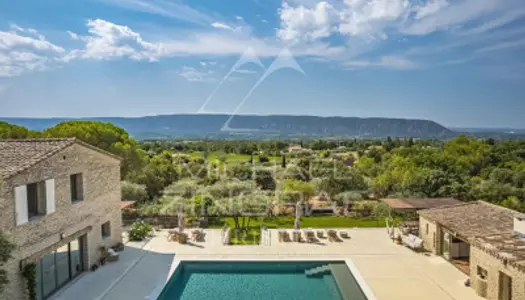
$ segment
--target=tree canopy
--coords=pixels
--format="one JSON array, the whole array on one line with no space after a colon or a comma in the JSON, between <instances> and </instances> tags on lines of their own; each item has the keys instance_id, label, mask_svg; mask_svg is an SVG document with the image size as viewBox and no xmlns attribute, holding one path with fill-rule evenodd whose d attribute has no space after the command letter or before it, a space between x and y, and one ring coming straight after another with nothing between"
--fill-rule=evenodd
<instances>
[{"instance_id":1,"label":"tree canopy","mask_svg":"<svg viewBox=\"0 0 525 300\"><path fill-rule=\"evenodd\" d=\"M134 139L130 138L127 132L123 129L110 123L106 123L93 121L67 121L58 124L43 131L43 137L64 138L74 137L89 144L117 155L123 158L121 165L122 178L126 177L128 173L134 169L139 168L142 164L145 153Z\"/></svg>"}]
</instances>

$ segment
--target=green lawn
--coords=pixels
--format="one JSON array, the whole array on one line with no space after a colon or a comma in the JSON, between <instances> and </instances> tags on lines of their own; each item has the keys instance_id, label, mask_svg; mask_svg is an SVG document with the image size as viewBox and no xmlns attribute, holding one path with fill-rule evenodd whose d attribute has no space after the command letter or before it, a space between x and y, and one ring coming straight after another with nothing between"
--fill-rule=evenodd
<instances>
[{"instance_id":1,"label":"green lawn","mask_svg":"<svg viewBox=\"0 0 525 300\"><path fill-rule=\"evenodd\" d=\"M232 235L231 234L230 243L233 245L258 245L260 242L260 227L251 227L247 232L243 231L236 234L234 231Z\"/></svg>"}]
</instances>

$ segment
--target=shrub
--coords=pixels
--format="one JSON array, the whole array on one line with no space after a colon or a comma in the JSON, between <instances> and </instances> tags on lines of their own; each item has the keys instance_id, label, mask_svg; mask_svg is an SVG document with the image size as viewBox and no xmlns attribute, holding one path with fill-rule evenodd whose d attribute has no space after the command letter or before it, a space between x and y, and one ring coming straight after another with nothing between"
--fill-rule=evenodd
<instances>
[{"instance_id":1,"label":"shrub","mask_svg":"<svg viewBox=\"0 0 525 300\"><path fill-rule=\"evenodd\" d=\"M142 221L137 222L133 223L131 230L129 232L129 240L132 241L141 241L145 239L150 233L152 230L152 226Z\"/></svg>"},{"instance_id":2,"label":"shrub","mask_svg":"<svg viewBox=\"0 0 525 300\"><path fill-rule=\"evenodd\" d=\"M141 203L143 203L147 201L148 200L148 196L145 185L138 184L127 181L122 181L121 184L122 198L125 200L137 201Z\"/></svg>"},{"instance_id":3,"label":"shrub","mask_svg":"<svg viewBox=\"0 0 525 300\"><path fill-rule=\"evenodd\" d=\"M144 206L139 209L140 213L140 215L147 217L150 217L158 215L163 207L163 205L161 204L156 203L154 204L149 204Z\"/></svg>"},{"instance_id":4,"label":"shrub","mask_svg":"<svg viewBox=\"0 0 525 300\"><path fill-rule=\"evenodd\" d=\"M5 263L12 257L11 254L14 249L15 249L15 245L10 242L6 239L1 231L0 232L0 267ZM0 294L1 294L6 284L9 283L9 277L8 279L7 274L4 269L0 269Z\"/></svg>"},{"instance_id":5,"label":"shrub","mask_svg":"<svg viewBox=\"0 0 525 300\"><path fill-rule=\"evenodd\" d=\"M255 181L258 186L263 190L275 190L276 186L276 183L272 173L269 169L256 169L254 172Z\"/></svg>"},{"instance_id":6,"label":"shrub","mask_svg":"<svg viewBox=\"0 0 525 300\"><path fill-rule=\"evenodd\" d=\"M264 154L260 154L259 157L259 162L261 163L265 163L270 161L268 156L267 156Z\"/></svg>"},{"instance_id":7,"label":"shrub","mask_svg":"<svg viewBox=\"0 0 525 300\"><path fill-rule=\"evenodd\" d=\"M391 215L391 210L389 206L386 203L382 202L378 202L373 209L372 214L377 218L385 218Z\"/></svg>"}]
</instances>

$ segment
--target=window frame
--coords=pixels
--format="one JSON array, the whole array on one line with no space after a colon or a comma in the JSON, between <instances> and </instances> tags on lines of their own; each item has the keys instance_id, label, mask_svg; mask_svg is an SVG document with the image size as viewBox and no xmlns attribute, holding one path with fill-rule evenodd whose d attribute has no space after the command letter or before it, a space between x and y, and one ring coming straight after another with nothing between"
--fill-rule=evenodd
<instances>
[{"instance_id":1,"label":"window frame","mask_svg":"<svg viewBox=\"0 0 525 300\"><path fill-rule=\"evenodd\" d=\"M483 280L487 280L488 276L488 270L483 267L479 265L477 265L476 268L476 274L478 277L479 278Z\"/></svg>"},{"instance_id":2,"label":"window frame","mask_svg":"<svg viewBox=\"0 0 525 300\"><path fill-rule=\"evenodd\" d=\"M28 222L34 220L41 218L47 214L47 196L46 185L45 181L38 181L26 185L26 196L27 212L27 216ZM33 206L29 204L33 202Z\"/></svg>"},{"instance_id":3,"label":"window frame","mask_svg":"<svg viewBox=\"0 0 525 300\"><path fill-rule=\"evenodd\" d=\"M108 221L101 224L101 237L103 240L107 239L111 237L111 221Z\"/></svg>"},{"instance_id":4,"label":"window frame","mask_svg":"<svg viewBox=\"0 0 525 300\"><path fill-rule=\"evenodd\" d=\"M83 174L81 173L77 173L70 175L70 192L71 202L74 203L78 203L83 201L84 199L84 190L83 188L84 184L83 179Z\"/></svg>"}]
</instances>

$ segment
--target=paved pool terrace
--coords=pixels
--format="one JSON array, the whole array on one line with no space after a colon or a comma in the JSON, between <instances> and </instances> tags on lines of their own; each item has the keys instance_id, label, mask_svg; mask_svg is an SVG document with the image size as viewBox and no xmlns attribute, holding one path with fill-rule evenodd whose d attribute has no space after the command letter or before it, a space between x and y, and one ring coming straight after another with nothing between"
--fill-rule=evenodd
<instances>
[{"instance_id":1,"label":"paved pool terrace","mask_svg":"<svg viewBox=\"0 0 525 300\"><path fill-rule=\"evenodd\" d=\"M167 240L167 230L157 231L154 237L144 242L128 242L118 262L107 264L94 272L87 272L50 299L57 300L136 300L149 299L158 294L173 271L181 260L341 260L348 261L353 265L373 296L379 300L483 300L472 289L464 286L467 276L443 259L429 254L416 253L402 246L395 244L389 239L385 229L350 229L346 230L352 238L341 243L331 243L324 239L316 244L278 242L277 237L277 230L271 230L271 240L269 245L245 246L226 246L221 244L221 230L205 230L205 242L182 245Z\"/></svg>"}]
</instances>

